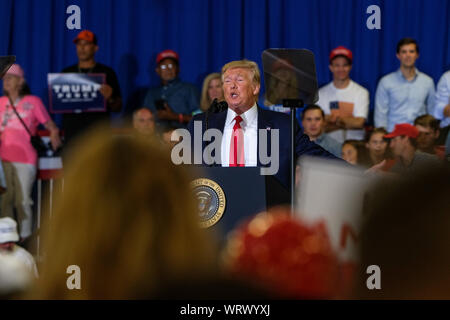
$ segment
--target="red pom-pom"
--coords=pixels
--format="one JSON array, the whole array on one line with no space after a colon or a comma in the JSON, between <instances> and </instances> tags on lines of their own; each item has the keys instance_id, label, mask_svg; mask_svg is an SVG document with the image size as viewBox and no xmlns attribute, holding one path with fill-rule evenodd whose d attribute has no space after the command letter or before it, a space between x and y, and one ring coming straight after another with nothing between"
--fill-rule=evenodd
<instances>
[{"instance_id":1,"label":"red pom-pom","mask_svg":"<svg viewBox=\"0 0 450 320\"><path fill-rule=\"evenodd\" d=\"M227 248L228 264L232 272L247 277L251 277L269 287L282 296L293 298L332 298L336 292L338 285L338 276L339 270L337 258L331 247L324 223L309 226L294 218L284 213L272 214L264 213L258 215L237 229L229 240Z\"/></svg>"}]
</instances>

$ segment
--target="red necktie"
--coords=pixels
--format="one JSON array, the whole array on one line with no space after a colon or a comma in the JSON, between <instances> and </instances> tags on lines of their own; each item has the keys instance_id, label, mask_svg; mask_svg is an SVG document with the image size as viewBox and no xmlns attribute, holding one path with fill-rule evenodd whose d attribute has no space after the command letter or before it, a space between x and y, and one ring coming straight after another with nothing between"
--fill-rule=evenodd
<instances>
[{"instance_id":1,"label":"red necktie","mask_svg":"<svg viewBox=\"0 0 450 320\"><path fill-rule=\"evenodd\" d=\"M230 153L229 166L232 167L237 167L235 166L241 167L245 166L244 143L244 136L243 131L240 124L243 120L239 115L235 117L235 123L233 128L233 132L231 138L230 149Z\"/></svg>"}]
</instances>

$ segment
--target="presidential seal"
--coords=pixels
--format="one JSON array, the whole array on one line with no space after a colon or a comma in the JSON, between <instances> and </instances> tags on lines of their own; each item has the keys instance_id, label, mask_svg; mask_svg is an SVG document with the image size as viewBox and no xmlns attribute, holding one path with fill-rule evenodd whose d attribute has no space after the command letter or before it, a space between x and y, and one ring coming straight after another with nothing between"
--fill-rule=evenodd
<instances>
[{"instance_id":1,"label":"presidential seal","mask_svg":"<svg viewBox=\"0 0 450 320\"><path fill-rule=\"evenodd\" d=\"M221 187L217 183L212 180L204 178L200 178L192 181L191 185L195 199L197 199L199 219L200 219L200 226L204 228L208 228L212 226L218 222L221 218L224 212L226 203L225 195Z\"/></svg>"}]
</instances>

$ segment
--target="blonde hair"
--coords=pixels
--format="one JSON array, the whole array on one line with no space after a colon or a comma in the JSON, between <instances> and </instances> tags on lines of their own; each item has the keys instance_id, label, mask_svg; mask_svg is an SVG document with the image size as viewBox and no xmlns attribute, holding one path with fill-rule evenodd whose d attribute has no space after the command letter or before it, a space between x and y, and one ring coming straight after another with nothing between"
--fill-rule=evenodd
<instances>
[{"instance_id":1,"label":"blonde hair","mask_svg":"<svg viewBox=\"0 0 450 320\"><path fill-rule=\"evenodd\" d=\"M213 247L210 240L198 226L198 218L189 186L189 176L183 167L172 165L169 152L158 141L132 136L113 136L107 129L89 133L68 157L71 161L64 175L64 191L58 194L53 216L44 233L44 248L46 256L37 286L31 294L31 298L46 299L112 299L153 298L167 281L175 278L207 273L215 259ZM69 290L66 285L68 277L66 270L69 265L78 265L81 271L81 290Z\"/></svg>"},{"instance_id":2,"label":"blonde hair","mask_svg":"<svg viewBox=\"0 0 450 320\"><path fill-rule=\"evenodd\" d=\"M224 75L226 71L230 69L241 68L249 69L253 74L253 75L252 79L255 84L260 85L260 79L261 81L260 72L258 66L256 62L244 59L245 60L242 60L232 61L224 65L221 72L222 76L222 82L224 79Z\"/></svg>"},{"instance_id":3,"label":"blonde hair","mask_svg":"<svg viewBox=\"0 0 450 320\"><path fill-rule=\"evenodd\" d=\"M203 83L201 96L200 109L203 111L207 111L209 108L212 102L208 94L208 88L211 81L215 79L219 79L222 83L222 81L220 73L211 73L204 79Z\"/></svg>"}]
</instances>

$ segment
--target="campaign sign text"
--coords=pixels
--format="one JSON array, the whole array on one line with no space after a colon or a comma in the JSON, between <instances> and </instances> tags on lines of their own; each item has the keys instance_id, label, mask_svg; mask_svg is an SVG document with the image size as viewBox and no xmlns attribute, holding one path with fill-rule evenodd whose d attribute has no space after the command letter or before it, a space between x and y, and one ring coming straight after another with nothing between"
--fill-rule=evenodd
<instances>
[{"instance_id":1,"label":"campaign sign text","mask_svg":"<svg viewBox=\"0 0 450 320\"><path fill-rule=\"evenodd\" d=\"M102 112L106 111L106 102L99 90L101 85L105 83L105 74L64 73L50 73L48 76L49 98L50 104L50 113L70 113L93 112Z\"/></svg>"}]
</instances>

